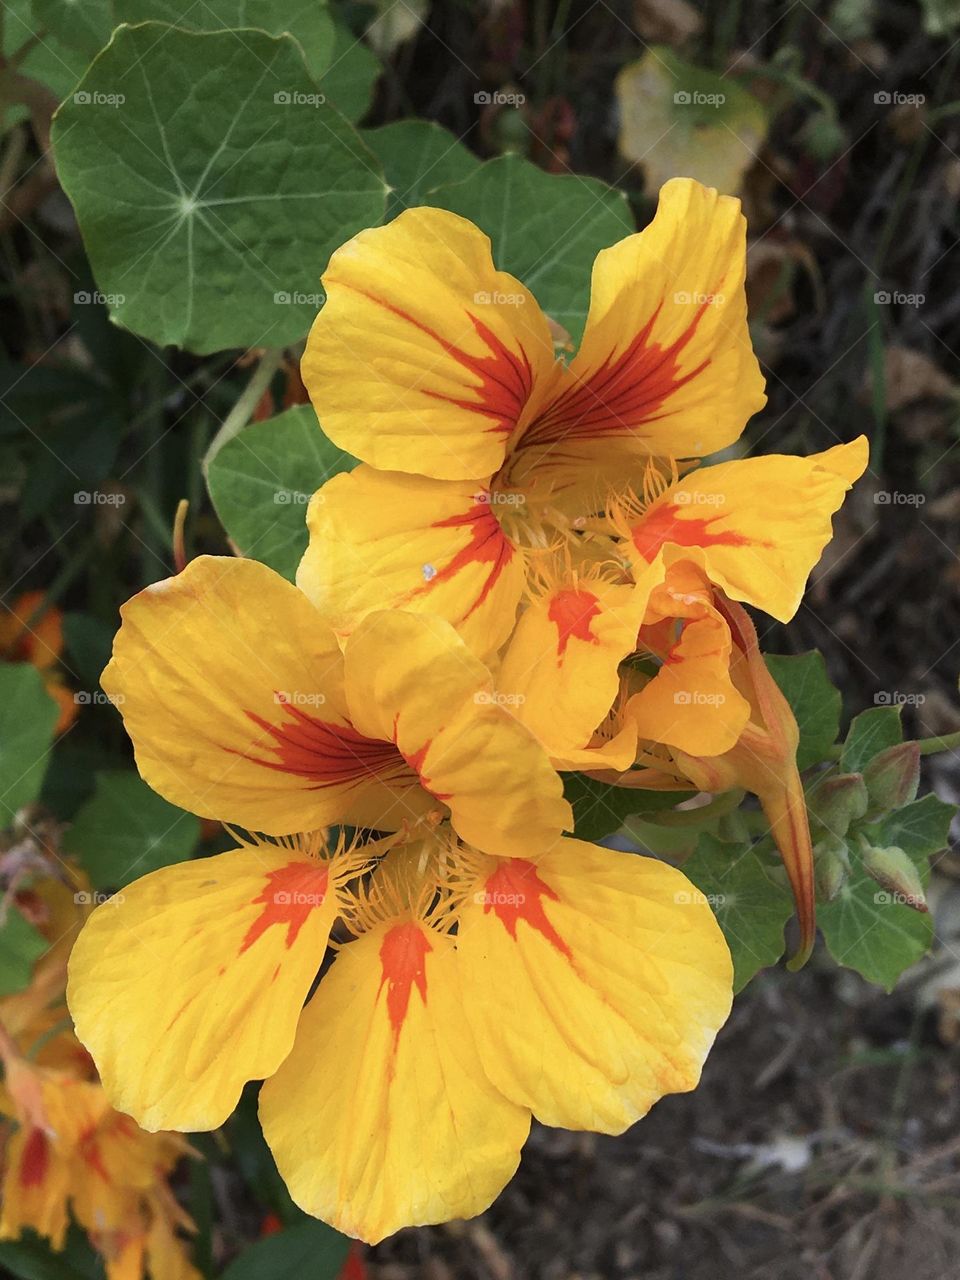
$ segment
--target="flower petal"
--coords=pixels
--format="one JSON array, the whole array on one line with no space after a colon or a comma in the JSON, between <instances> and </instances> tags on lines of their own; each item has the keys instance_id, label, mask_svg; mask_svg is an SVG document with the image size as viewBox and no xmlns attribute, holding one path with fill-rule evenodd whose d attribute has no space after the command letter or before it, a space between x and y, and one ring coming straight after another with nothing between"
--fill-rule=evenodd
<instances>
[{"instance_id":1,"label":"flower petal","mask_svg":"<svg viewBox=\"0 0 960 1280\"><path fill-rule=\"evenodd\" d=\"M461 912L457 945L464 977L465 1006L489 1079L509 1098L549 1125L619 1134L666 1093L690 1091L697 1084L704 1059L731 1006L732 968L729 951L709 906L679 871L651 858L616 852L567 838L535 863L519 859L489 863Z\"/></svg>"},{"instance_id":2,"label":"flower petal","mask_svg":"<svg viewBox=\"0 0 960 1280\"><path fill-rule=\"evenodd\" d=\"M747 420L765 404L764 381L751 347L746 317L745 278L745 222L737 200L680 177L663 185L656 217L646 229L599 253L594 265L589 312L583 342L552 402L526 425L518 448L543 452L546 466L554 449L569 468L572 454L579 453L586 462L603 447L642 456L694 457L713 452L737 440Z\"/></svg>"},{"instance_id":3,"label":"flower petal","mask_svg":"<svg viewBox=\"0 0 960 1280\"><path fill-rule=\"evenodd\" d=\"M117 703L134 744L140 773L161 795L198 814L273 834L315 829L335 821L384 827L428 810L431 804L391 743L370 740L349 724L344 699L341 655L333 632L303 594L266 566L245 559L200 557L176 577L147 588L124 606L113 658L101 680Z\"/></svg>"},{"instance_id":4,"label":"flower petal","mask_svg":"<svg viewBox=\"0 0 960 1280\"><path fill-rule=\"evenodd\" d=\"M301 366L303 378L326 434L341 447L377 467L448 479L481 479L492 475L503 462L505 443L520 418L538 375L550 377L555 363L548 325L535 300L515 278L494 269L488 237L467 220L440 209L416 208L405 211L388 225L361 232L333 255L323 279L327 300L313 326Z\"/></svg>"},{"instance_id":5,"label":"flower petal","mask_svg":"<svg viewBox=\"0 0 960 1280\"><path fill-rule=\"evenodd\" d=\"M805 458L775 455L737 460L699 468L668 488L632 525L625 550L632 556L638 581L662 580L664 564L683 558L702 566L709 579L733 598L750 603L786 623L798 609L807 578L831 536L831 517L841 505L846 491L867 465L867 443L864 436L847 445Z\"/></svg>"},{"instance_id":6,"label":"flower petal","mask_svg":"<svg viewBox=\"0 0 960 1280\"><path fill-rule=\"evenodd\" d=\"M452 941L408 919L387 923L344 947L304 1012L293 1051L260 1093L260 1115L264 1134L293 1199L303 1210L373 1244L402 1227L473 1216L487 1207L514 1173L529 1126L529 1111L504 1099L484 1076L471 1035Z\"/></svg>"},{"instance_id":7,"label":"flower petal","mask_svg":"<svg viewBox=\"0 0 960 1280\"><path fill-rule=\"evenodd\" d=\"M490 853L506 855L549 848L572 823L571 809L562 796L562 783L535 737L498 701L488 670L466 647L449 623L430 615L382 611L368 615L348 640L345 653L346 688L353 721L364 734L391 737L427 792L449 808L453 825L462 839Z\"/></svg>"},{"instance_id":8,"label":"flower petal","mask_svg":"<svg viewBox=\"0 0 960 1280\"><path fill-rule=\"evenodd\" d=\"M245 1082L270 1076L290 1051L303 1003L322 962L337 905L329 863L288 848L260 845L164 868L138 880L93 912L76 943L70 961L68 999L79 1038L92 1055L112 1103L147 1129L209 1130L218 1126L233 1112Z\"/></svg>"},{"instance_id":9,"label":"flower petal","mask_svg":"<svg viewBox=\"0 0 960 1280\"><path fill-rule=\"evenodd\" d=\"M297 583L340 633L347 633L369 610L396 607L438 614L453 624L473 650L483 657L497 650L510 634L524 580L524 561L505 536L484 487L468 481L441 481L381 471L362 465L327 482L314 497L308 510L309 545L297 573Z\"/></svg>"}]
</instances>

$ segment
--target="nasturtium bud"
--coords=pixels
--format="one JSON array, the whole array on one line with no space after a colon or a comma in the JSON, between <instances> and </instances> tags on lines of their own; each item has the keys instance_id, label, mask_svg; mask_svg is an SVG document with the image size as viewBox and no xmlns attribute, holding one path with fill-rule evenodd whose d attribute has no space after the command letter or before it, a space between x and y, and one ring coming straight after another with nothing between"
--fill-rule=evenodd
<instances>
[{"instance_id":1,"label":"nasturtium bud","mask_svg":"<svg viewBox=\"0 0 960 1280\"><path fill-rule=\"evenodd\" d=\"M829 835L814 846L815 885L818 901L829 902L836 898L847 879L850 869L849 854L845 841L835 836Z\"/></svg>"},{"instance_id":2,"label":"nasturtium bud","mask_svg":"<svg viewBox=\"0 0 960 1280\"><path fill-rule=\"evenodd\" d=\"M922 913L928 912L923 886L918 870L907 854L898 846L874 847L862 838L861 847L864 870L885 890L890 901L910 907Z\"/></svg>"},{"instance_id":3,"label":"nasturtium bud","mask_svg":"<svg viewBox=\"0 0 960 1280\"><path fill-rule=\"evenodd\" d=\"M919 786L920 766L920 749L918 741L896 744L877 754L864 768L863 775L869 799L869 810L871 814L886 813L914 800Z\"/></svg>"},{"instance_id":4,"label":"nasturtium bud","mask_svg":"<svg viewBox=\"0 0 960 1280\"><path fill-rule=\"evenodd\" d=\"M830 835L839 839L845 836L851 825L866 815L868 807L868 792L863 776L858 773L830 775L817 785L807 797L808 809L812 818Z\"/></svg>"}]
</instances>

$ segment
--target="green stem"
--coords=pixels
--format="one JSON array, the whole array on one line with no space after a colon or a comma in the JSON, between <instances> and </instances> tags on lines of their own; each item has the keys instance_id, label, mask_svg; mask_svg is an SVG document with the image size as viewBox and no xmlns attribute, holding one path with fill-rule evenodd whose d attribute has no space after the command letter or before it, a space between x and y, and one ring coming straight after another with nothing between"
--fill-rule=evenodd
<instances>
[{"instance_id":1,"label":"green stem","mask_svg":"<svg viewBox=\"0 0 960 1280\"><path fill-rule=\"evenodd\" d=\"M221 449L247 425L256 407L280 365L285 351L278 348L265 351L249 382L216 433L209 447L203 463L204 475L208 474L210 465Z\"/></svg>"},{"instance_id":2,"label":"green stem","mask_svg":"<svg viewBox=\"0 0 960 1280\"><path fill-rule=\"evenodd\" d=\"M960 730L951 734L919 740L920 755L929 755L944 751L951 751L960 749Z\"/></svg>"}]
</instances>

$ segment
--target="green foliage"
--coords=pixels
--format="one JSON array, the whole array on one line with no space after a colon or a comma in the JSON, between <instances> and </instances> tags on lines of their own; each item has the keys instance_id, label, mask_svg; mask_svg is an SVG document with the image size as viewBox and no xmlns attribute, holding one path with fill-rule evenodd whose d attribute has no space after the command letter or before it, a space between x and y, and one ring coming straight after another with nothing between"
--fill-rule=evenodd
<instances>
[{"instance_id":1,"label":"green foliage","mask_svg":"<svg viewBox=\"0 0 960 1280\"><path fill-rule=\"evenodd\" d=\"M148 872L189 858L199 841L200 823L196 817L177 808L158 795L133 770L104 772L98 775L95 793L77 815L65 838L65 849L79 858L95 887L119 889Z\"/></svg>"},{"instance_id":2,"label":"green foliage","mask_svg":"<svg viewBox=\"0 0 960 1280\"><path fill-rule=\"evenodd\" d=\"M660 792L612 786L578 772L563 773L565 797L572 806L575 823L573 834L578 838L590 841L598 841L615 832L632 816L672 808L691 796L691 792Z\"/></svg>"},{"instance_id":3,"label":"green foliage","mask_svg":"<svg viewBox=\"0 0 960 1280\"><path fill-rule=\"evenodd\" d=\"M798 724L800 735L797 757L798 768L803 770L824 759L838 736L841 705L840 693L830 681L822 655L817 650L799 655L766 655L765 659L768 669L790 705Z\"/></svg>"},{"instance_id":4,"label":"green foliage","mask_svg":"<svg viewBox=\"0 0 960 1280\"><path fill-rule=\"evenodd\" d=\"M0 664L0 830L8 826L17 810L34 802L41 790L59 712L55 702L45 689L39 671L27 664Z\"/></svg>"},{"instance_id":5,"label":"green foliage","mask_svg":"<svg viewBox=\"0 0 960 1280\"><path fill-rule=\"evenodd\" d=\"M519 156L507 155L478 166L465 180L430 191L428 203L468 217L490 236L496 265L520 280L533 292L542 309L570 333L575 342L581 335L589 300L590 274L596 254L636 230L625 195L601 182L580 176L547 174Z\"/></svg>"},{"instance_id":6,"label":"green foliage","mask_svg":"<svg viewBox=\"0 0 960 1280\"><path fill-rule=\"evenodd\" d=\"M59 177L73 203L98 284L116 321L161 345L174 344L203 354L225 348L288 344L304 336L319 306L317 279L331 251L352 233L382 219L387 192L377 160L346 121L328 104L306 68L299 46L289 37L274 38L258 32L198 34L150 23L118 30L54 120L53 143ZM211 77L220 85L243 85L242 97L210 91Z\"/></svg>"},{"instance_id":7,"label":"green foliage","mask_svg":"<svg viewBox=\"0 0 960 1280\"><path fill-rule=\"evenodd\" d=\"M211 497L224 527L242 554L256 558L292 580L307 544L305 520L307 504L315 491L331 476L355 465L355 460L332 444L320 429L314 410L309 406L299 406L268 420L248 427L220 450L209 465L208 482Z\"/></svg>"},{"instance_id":8,"label":"green foliage","mask_svg":"<svg viewBox=\"0 0 960 1280\"><path fill-rule=\"evenodd\" d=\"M378 157L391 189L386 216L389 221L405 208L432 203L428 196L439 186L464 180L480 167L480 161L447 131L435 123L416 120L404 120L363 132L361 136Z\"/></svg>"},{"instance_id":9,"label":"green foliage","mask_svg":"<svg viewBox=\"0 0 960 1280\"><path fill-rule=\"evenodd\" d=\"M346 1258L351 1241L320 1221L304 1220L254 1244L232 1262L222 1274L222 1280L262 1280L265 1276L273 1280L298 1280L307 1274L311 1280L335 1280Z\"/></svg>"},{"instance_id":10,"label":"green foliage","mask_svg":"<svg viewBox=\"0 0 960 1280\"><path fill-rule=\"evenodd\" d=\"M792 899L782 886L773 880L755 848L735 843L725 843L708 834L703 834L693 856L684 863L683 871L712 906L732 954L734 965L734 990L739 991L762 969L776 963L784 952L784 928L793 913Z\"/></svg>"},{"instance_id":11,"label":"green foliage","mask_svg":"<svg viewBox=\"0 0 960 1280\"><path fill-rule=\"evenodd\" d=\"M16 907L8 903L0 916L0 998L22 990L28 985L34 965L48 948L47 940L30 924Z\"/></svg>"},{"instance_id":12,"label":"green foliage","mask_svg":"<svg viewBox=\"0 0 960 1280\"><path fill-rule=\"evenodd\" d=\"M860 772L880 752L898 744L902 741L902 727L899 707L881 706L862 712L853 719L841 753L840 766L848 772Z\"/></svg>"}]
</instances>

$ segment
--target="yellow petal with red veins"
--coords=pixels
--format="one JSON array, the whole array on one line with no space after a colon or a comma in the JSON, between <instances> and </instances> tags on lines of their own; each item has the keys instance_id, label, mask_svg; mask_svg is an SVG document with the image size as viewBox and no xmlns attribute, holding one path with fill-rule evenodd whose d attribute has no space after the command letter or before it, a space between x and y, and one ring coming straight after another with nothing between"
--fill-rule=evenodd
<instances>
[{"instance_id":1,"label":"yellow petal with red veins","mask_svg":"<svg viewBox=\"0 0 960 1280\"><path fill-rule=\"evenodd\" d=\"M25 1228L30 1228L49 1240L53 1248L58 1250L63 1247L68 1223L69 1163L58 1151L55 1142L40 1129L27 1124L16 1131L8 1140L4 1154L4 1173L0 1198L0 1240L17 1239Z\"/></svg>"},{"instance_id":2,"label":"yellow petal with red veins","mask_svg":"<svg viewBox=\"0 0 960 1280\"><path fill-rule=\"evenodd\" d=\"M572 823L571 809L562 796L562 784L537 740L497 697L488 669L469 651L449 623L429 615L382 611L367 615L347 642L345 653L346 690L353 722L362 733L390 738L419 777L422 787L450 810L451 822L462 839L490 853L510 855L522 850L537 852L551 846Z\"/></svg>"},{"instance_id":3,"label":"yellow petal with red veins","mask_svg":"<svg viewBox=\"0 0 960 1280\"><path fill-rule=\"evenodd\" d=\"M441 209L417 208L405 211L390 224L362 232L333 254L323 280L327 300L309 335L300 370L325 432L340 446L373 466L447 479L486 479L501 466L507 439L523 413L537 376L550 378L556 365L548 325L533 296L514 278L494 268L488 238L469 221Z\"/></svg>"},{"instance_id":4,"label":"yellow petal with red veins","mask_svg":"<svg viewBox=\"0 0 960 1280\"><path fill-rule=\"evenodd\" d=\"M540 451L548 468L555 452L569 463L575 453L585 461L612 449L636 455L684 458L714 452L736 440L749 417L765 405L764 381L750 343L744 290L746 225L737 200L680 177L663 185L655 219L646 229L599 253L593 268L590 306L582 345L551 404L528 423L519 442L519 449Z\"/></svg>"},{"instance_id":5,"label":"yellow petal with red veins","mask_svg":"<svg viewBox=\"0 0 960 1280\"><path fill-rule=\"evenodd\" d=\"M293 849L262 845L164 868L133 883L93 913L79 936L70 960L68 999L78 1035L93 1057L111 1102L147 1129L209 1130L218 1126L232 1113L245 1082L271 1075L290 1051L302 1005L322 962L337 904L330 864Z\"/></svg>"},{"instance_id":6,"label":"yellow petal with red veins","mask_svg":"<svg viewBox=\"0 0 960 1280\"><path fill-rule=\"evenodd\" d=\"M312 499L306 516L311 539L296 576L298 585L340 633L347 633L370 610L391 607L434 613L452 623L473 650L483 657L496 651L510 634L525 577L523 560L502 531L487 489L472 481L445 481L381 472L362 465L327 482Z\"/></svg>"},{"instance_id":7,"label":"yellow petal with red veins","mask_svg":"<svg viewBox=\"0 0 960 1280\"><path fill-rule=\"evenodd\" d=\"M486 1079L473 1044L452 941L409 917L384 924L344 947L303 1014L294 1049L260 1094L260 1117L266 1139L294 1201L308 1213L321 1218L347 1234L373 1243L401 1228L470 1217L486 1209L513 1174L529 1127L529 1111L506 1100Z\"/></svg>"},{"instance_id":8,"label":"yellow petal with red veins","mask_svg":"<svg viewBox=\"0 0 960 1280\"><path fill-rule=\"evenodd\" d=\"M663 660L659 671L643 689L628 700L624 718L633 721L640 739L663 743L694 755L715 756L732 749L750 717L750 704L736 687L731 676L732 639L729 626L712 604L711 590L698 567L682 561L669 568L666 581L652 592L639 644Z\"/></svg>"},{"instance_id":9,"label":"yellow petal with red veins","mask_svg":"<svg viewBox=\"0 0 960 1280\"><path fill-rule=\"evenodd\" d=\"M461 911L457 945L464 977L465 1006L489 1079L509 1098L549 1125L617 1134L641 1117L662 1095L694 1089L715 1034L728 1015L733 990L730 953L708 904L679 871L651 858L614 852L577 840L567 839L535 863L518 859L487 864Z\"/></svg>"},{"instance_id":10,"label":"yellow petal with red veins","mask_svg":"<svg viewBox=\"0 0 960 1280\"><path fill-rule=\"evenodd\" d=\"M314 829L338 821L386 828L428 810L431 804L391 743L370 740L348 723L345 709L341 653L333 632L300 590L260 563L232 558L200 557L179 575L143 590L121 609L122 626L101 683L121 710L143 778L169 800L200 815L275 834Z\"/></svg>"},{"instance_id":11,"label":"yellow petal with red veins","mask_svg":"<svg viewBox=\"0 0 960 1280\"><path fill-rule=\"evenodd\" d=\"M632 525L625 550L634 560L634 572L640 582L663 578L663 566L682 558L700 565L712 583L722 587L732 598L750 603L786 623L798 609L806 581L831 536L831 516L838 510L851 483L867 466L867 443L864 436L847 445L805 458L775 455L737 460L697 469L667 489Z\"/></svg>"},{"instance_id":12,"label":"yellow petal with red veins","mask_svg":"<svg viewBox=\"0 0 960 1280\"><path fill-rule=\"evenodd\" d=\"M517 717L532 731L554 757L586 747L615 702L619 689L618 664L636 648L637 634L643 615L643 600L636 587L594 579L562 580L525 608L507 648L497 679L498 692L510 701Z\"/></svg>"}]
</instances>

